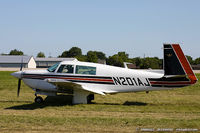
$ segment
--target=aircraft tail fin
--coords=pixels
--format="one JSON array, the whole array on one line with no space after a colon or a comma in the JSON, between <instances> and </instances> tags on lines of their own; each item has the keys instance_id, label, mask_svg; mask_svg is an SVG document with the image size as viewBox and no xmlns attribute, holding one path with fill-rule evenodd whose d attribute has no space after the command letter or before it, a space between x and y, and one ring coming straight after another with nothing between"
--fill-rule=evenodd
<instances>
[{"instance_id":1,"label":"aircraft tail fin","mask_svg":"<svg viewBox=\"0 0 200 133\"><path fill-rule=\"evenodd\" d=\"M190 65L181 48L179 44L164 44L164 74L166 78L169 77L173 77L177 79L177 78L181 79L181 77L184 77L190 80L190 84L195 84L197 81L197 79Z\"/></svg>"}]
</instances>

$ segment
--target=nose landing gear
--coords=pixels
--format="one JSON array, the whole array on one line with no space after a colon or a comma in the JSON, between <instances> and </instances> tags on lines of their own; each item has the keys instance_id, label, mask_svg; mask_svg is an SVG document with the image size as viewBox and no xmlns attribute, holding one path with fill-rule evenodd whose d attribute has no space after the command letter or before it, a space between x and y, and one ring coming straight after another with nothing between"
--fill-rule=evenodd
<instances>
[{"instance_id":1,"label":"nose landing gear","mask_svg":"<svg viewBox=\"0 0 200 133\"><path fill-rule=\"evenodd\" d=\"M43 102L44 101L42 97L41 96L37 96L35 93L35 97L36 96L34 101L36 102L34 103L39 103L39 104Z\"/></svg>"}]
</instances>

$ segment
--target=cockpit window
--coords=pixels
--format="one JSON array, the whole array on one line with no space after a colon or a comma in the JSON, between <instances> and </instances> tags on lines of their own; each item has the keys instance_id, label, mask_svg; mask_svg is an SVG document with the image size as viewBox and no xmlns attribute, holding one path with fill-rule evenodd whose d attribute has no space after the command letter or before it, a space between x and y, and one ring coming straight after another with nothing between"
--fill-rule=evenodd
<instances>
[{"instance_id":1,"label":"cockpit window","mask_svg":"<svg viewBox=\"0 0 200 133\"><path fill-rule=\"evenodd\" d=\"M58 70L57 72L60 73L73 73L74 71L74 65L61 65Z\"/></svg>"},{"instance_id":2,"label":"cockpit window","mask_svg":"<svg viewBox=\"0 0 200 133\"><path fill-rule=\"evenodd\" d=\"M76 74L83 74L92 75L96 75L96 67L85 66L81 66L77 65L76 68Z\"/></svg>"},{"instance_id":3,"label":"cockpit window","mask_svg":"<svg viewBox=\"0 0 200 133\"><path fill-rule=\"evenodd\" d=\"M57 63L47 69L49 72L55 72L55 71L60 63Z\"/></svg>"}]
</instances>

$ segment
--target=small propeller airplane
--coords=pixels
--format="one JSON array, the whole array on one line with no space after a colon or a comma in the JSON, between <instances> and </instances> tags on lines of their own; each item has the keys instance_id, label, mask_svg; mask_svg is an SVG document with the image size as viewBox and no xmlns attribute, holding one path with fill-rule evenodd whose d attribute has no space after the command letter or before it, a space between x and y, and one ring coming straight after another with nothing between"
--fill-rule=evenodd
<instances>
[{"instance_id":1,"label":"small propeller airplane","mask_svg":"<svg viewBox=\"0 0 200 133\"><path fill-rule=\"evenodd\" d=\"M137 70L106 65L94 63L85 62L81 62L77 60L71 61L64 61L56 64L52 66L46 70L30 70L22 71L22 65L19 72L15 72L11 74L19 79L18 84L18 89L17 94L19 97L21 82L22 79L24 83L35 91L35 102L38 103L44 102L43 101L42 97L36 95L56 96L58 92L59 93L66 93L70 90L74 91L73 92L73 104L86 104L91 102L91 100L94 100L94 94L99 94L103 95L127 92L138 92L145 91L147 92L157 90L163 90L182 87L191 85L196 83L197 79L194 73L179 44L164 44L163 53L164 51L164 58L163 63L164 73L159 73L154 71L146 70Z\"/></svg>"}]
</instances>

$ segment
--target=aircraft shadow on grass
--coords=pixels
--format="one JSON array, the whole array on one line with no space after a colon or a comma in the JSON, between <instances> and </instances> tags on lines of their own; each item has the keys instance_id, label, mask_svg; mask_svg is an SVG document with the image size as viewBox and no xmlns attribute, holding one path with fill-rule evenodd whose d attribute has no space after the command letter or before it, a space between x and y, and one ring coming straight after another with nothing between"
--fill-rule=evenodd
<instances>
[{"instance_id":1,"label":"aircraft shadow on grass","mask_svg":"<svg viewBox=\"0 0 200 133\"><path fill-rule=\"evenodd\" d=\"M53 107L54 106L56 107L68 105L72 106L72 96L66 96L50 97L50 96L46 98L43 103L40 104L31 102L32 101L3 101L6 102L15 102L22 103L26 102L28 104L19 105L6 108L5 109L22 110L33 110L41 108L44 108L49 106ZM147 103L139 102L134 102L126 101L126 102L122 104L114 103L97 103L93 102L90 104L105 105L116 105L133 106L144 106L148 105Z\"/></svg>"},{"instance_id":2,"label":"aircraft shadow on grass","mask_svg":"<svg viewBox=\"0 0 200 133\"><path fill-rule=\"evenodd\" d=\"M32 110L36 109L43 108L50 106L57 106L57 107L59 106L72 105L72 96L49 96L47 97L46 97L43 103L39 104L34 102L27 101L26 100L27 104L19 105L6 108L5 109L21 110ZM23 101L22 101L23 103L25 102ZM8 102L7 100L6 102Z\"/></svg>"},{"instance_id":3,"label":"aircraft shadow on grass","mask_svg":"<svg viewBox=\"0 0 200 133\"><path fill-rule=\"evenodd\" d=\"M149 104L142 102L131 102L127 101L122 105L131 106L145 106Z\"/></svg>"},{"instance_id":4,"label":"aircraft shadow on grass","mask_svg":"<svg viewBox=\"0 0 200 133\"><path fill-rule=\"evenodd\" d=\"M94 104L107 105L118 105L131 106L144 106L148 105L148 103L140 102L133 102L127 101L122 104L116 103L96 103Z\"/></svg>"}]
</instances>

